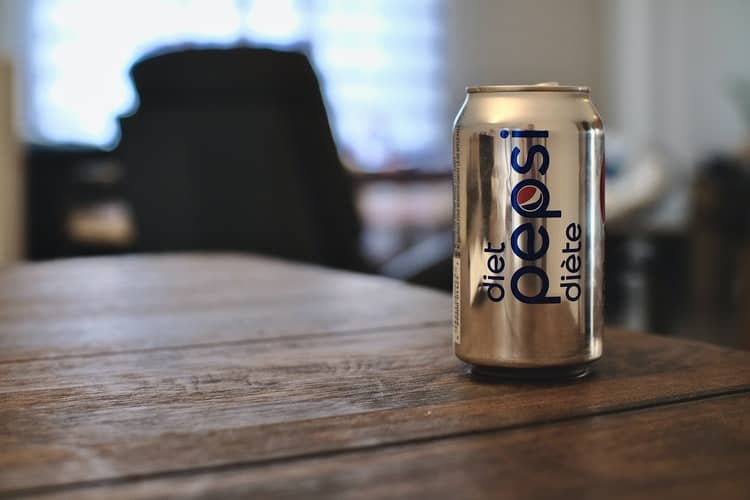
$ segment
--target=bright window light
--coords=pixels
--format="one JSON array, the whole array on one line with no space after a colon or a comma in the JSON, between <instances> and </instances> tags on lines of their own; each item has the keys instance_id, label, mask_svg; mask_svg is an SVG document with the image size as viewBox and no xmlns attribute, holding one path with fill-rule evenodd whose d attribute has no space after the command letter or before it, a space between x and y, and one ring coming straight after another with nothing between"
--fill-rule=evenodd
<instances>
[{"instance_id":1,"label":"bright window light","mask_svg":"<svg viewBox=\"0 0 750 500\"><path fill-rule=\"evenodd\" d=\"M444 128L440 121L442 68L439 47L438 0L373 0L366 2L327 0L310 1L302 0L32 0L31 47L30 131L33 139L45 142L80 143L113 148L119 138L117 115L131 111L136 104L135 93L128 76L129 67L141 56L161 47L183 43L201 46L230 46L240 43L281 47L305 43L310 45L313 62L320 76L332 124L342 156L364 170L378 170L392 166L424 164L439 150Z\"/></svg>"}]
</instances>

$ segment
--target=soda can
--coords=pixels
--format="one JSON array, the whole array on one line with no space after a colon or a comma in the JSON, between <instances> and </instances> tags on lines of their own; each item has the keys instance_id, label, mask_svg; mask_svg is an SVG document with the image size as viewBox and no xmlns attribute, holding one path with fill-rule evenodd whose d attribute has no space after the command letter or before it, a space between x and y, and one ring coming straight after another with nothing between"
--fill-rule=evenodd
<instances>
[{"instance_id":1,"label":"soda can","mask_svg":"<svg viewBox=\"0 0 750 500\"><path fill-rule=\"evenodd\" d=\"M454 249L453 262L453 335L455 356L470 364L475 374L527 378L576 377L585 375L602 353L603 307L604 191L604 127L587 87L543 83L535 85L491 86L470 87L453 126Z\"/></svg>"}]
</instances>

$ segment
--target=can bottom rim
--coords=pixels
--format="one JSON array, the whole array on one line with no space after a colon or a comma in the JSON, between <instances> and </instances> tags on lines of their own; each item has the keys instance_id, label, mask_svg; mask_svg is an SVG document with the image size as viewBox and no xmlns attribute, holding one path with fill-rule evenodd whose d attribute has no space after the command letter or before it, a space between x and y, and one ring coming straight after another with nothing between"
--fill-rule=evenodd
<instances>
[{"instance_id":1,"label":"can bottom rim","mask_svg":"<svg viewBox=\"0 0 750 500\"><path fill-rule=\"evenodd\" d=\"M549 381L557 379L565 379L570 380L584 377L591 372L592 362L578 364L551 367L529 368L514 368L479 365L471 365L470 372L471 376L482 380L497 381L505 379L516 380L537 381Z\"/></svg>"}]
</instances>

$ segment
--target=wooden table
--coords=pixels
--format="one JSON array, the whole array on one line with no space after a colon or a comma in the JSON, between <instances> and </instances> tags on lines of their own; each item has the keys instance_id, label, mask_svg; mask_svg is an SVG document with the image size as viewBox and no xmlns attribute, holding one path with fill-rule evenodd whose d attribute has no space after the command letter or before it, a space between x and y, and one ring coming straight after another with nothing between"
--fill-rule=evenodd
<instances>
[{"instance_id":1,"label":"wooden table","mask_svg":"<svg viewBox=\"0 0 750 500\"><path fill-rule=\"evenodd\" d=\"M606 333L606 355L593 376L579 381L550 383L484 383L471 379L450 350L450 297L380 278L235 255L188 255L180 256L83 259L21 266L0 271L0 497L149 498L166 496L267 498L398 497L642 498L750 498L750 353L612 329Z\"/></svg>"}]
</instances>

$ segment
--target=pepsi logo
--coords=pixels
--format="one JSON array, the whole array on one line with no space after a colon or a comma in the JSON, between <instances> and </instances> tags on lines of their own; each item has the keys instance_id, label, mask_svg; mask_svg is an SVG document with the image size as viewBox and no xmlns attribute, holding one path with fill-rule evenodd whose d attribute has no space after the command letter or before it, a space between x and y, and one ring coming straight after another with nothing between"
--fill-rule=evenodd
<instances>
[{"instance_id":1,"label":"pepsi logo","mask_svg":"<svg viewBox=\"0 0 750 500\"><path fill-rule=\"evenodd\" d=\"M516 199L517 205L521 207L524 210L530 212L534 212L540 208L544 200L543 195L540 189L532 185L528 185L521 188L516 195Z\"/></svg>"}]
</instances>

